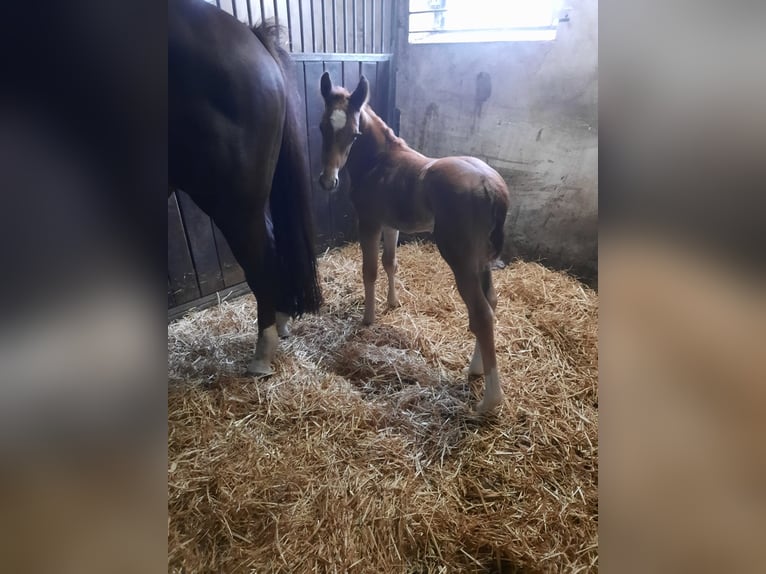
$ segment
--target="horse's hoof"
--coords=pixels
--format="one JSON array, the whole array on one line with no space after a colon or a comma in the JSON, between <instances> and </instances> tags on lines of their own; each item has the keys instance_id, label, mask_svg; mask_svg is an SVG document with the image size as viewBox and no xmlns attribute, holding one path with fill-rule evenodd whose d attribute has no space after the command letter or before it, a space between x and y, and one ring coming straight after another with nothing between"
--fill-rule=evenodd
<instances>
[{"instance_id":1,"label":"horse's hoof","mask_svg":"<svg viewBox=\"0 0 766 574\"><path fill-rule=\"evenodd\" d=\"M277 311L276 314L276 323L277 333L279 338L285 338L289 337L290 333L289 326L288 326L290 317L288 314Z\"/></svg>"},{"instance_id":2,"label":"horse's hoof","mask_svg":"<svg viewBox=\"0 0 766 574\"><path fill-rule=\"evenodd\" d=\"M503 400L502 394L497 396L485 396L482 401L479 402L476 407L476 414L482 415L487 414L495 410L502 404Z\"/></svg>"},{"instance_id":3,"label":"horse's hoof","mask_svg":"<svg viewBox=\"0 0 766 574\"><path fill-rule=\"evenodd\" d=\"M252 376L259 378L266 377L274 374L274 371L270 364L262 360L254 359L249 363L246 371L247 375Z\"/></svg>"},{"instance_id":4,"label":"horse's hoof","mask_svg":"<svg viewBox=\"0 0 766 574\"><path fill-rule=\"evenodd\" d=\"M365 326L369 326L373 324L374 322L374 318L363 317L362 321L362 325Z\"/></svg>"},{"instance_id":5,"label":"horse's hoof","mask_svg":"<svg viewBox=\"0 0 766 574\"><path fill-rule=\"evenodd\" d=\"M393 300L389 299L387 303L389 308L396 308L400 306L401 304L398 298L394 298Z\"/></svg>"},{"instance_id":6,"label":"horse's hoof","mask_svg":"<svg viewBox=\"0 0 766 574\"><path fill-rule=\"evenodd\" d=\"M484 373L483 366L477 366L470 364L464 371L468 377L472 377L483 376Z\"/></svg>"}]
</instances>

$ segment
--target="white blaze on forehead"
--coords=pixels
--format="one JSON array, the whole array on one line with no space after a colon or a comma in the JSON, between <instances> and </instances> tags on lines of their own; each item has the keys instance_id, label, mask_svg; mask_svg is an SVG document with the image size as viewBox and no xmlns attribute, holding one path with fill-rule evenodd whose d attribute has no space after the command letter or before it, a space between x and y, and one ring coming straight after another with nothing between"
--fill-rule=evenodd
<instances>
[{"instance_id":1,"label":"white blaze on forehead","mask_svg":"<svg viewBox=\"0 0 766 574\"><path fill-rule=\"evenodd\" d=\"M345 127L347 120L347 115L343 110L337 109L331 113L330 118L330 122L335 132L339 131Z\"/></svg>"}]
</instances>

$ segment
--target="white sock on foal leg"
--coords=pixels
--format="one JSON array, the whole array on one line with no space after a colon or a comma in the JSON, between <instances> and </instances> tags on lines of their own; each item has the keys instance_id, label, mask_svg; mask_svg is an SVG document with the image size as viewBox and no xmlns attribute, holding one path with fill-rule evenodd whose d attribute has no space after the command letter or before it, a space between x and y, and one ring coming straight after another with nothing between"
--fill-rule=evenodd
<instances>
[{"instance_id":1,"label":"white sock on foal leg","mask_svg":"<svg viewBox=\"0 0 766 574\"><path fill-rule=\"evenodd\" d=\"M363 324L370 325L374 323L375 317L375 309L376 305L375 296L375 283L365 283L365 297L364 302L365 306L363 320Z\"/></svg>"},{"instance_id":2,"label":"white sock on foal leg","mask_svg":"<svg viewBox=\"0 0 766 574\"><path fill-rule=\"evenodd\" d=\"M484 374L483 361L478 340L475 343L474 351L468 368L468 375L480 375Z\"/></svg>"},{"instance_id":3,"label":"white sock on foal leg","mask_svg":"<svg viewBox=\"0 0 766 574\"><path fill-rule=\"evenodd\" d=\"M503 392L500 384L496 366L490 370L489 374L485 375L484 394L482 401L477 405L476 410L479 414L488 412L499 406L503 401Z\"/></svg>"},{"instance_id":4,"label":"white sock on foal leg","mask_svg":"<svg viewBox=\"0 0 766 574\"><path fill-rule=\"evenodd\" d=\"M265 376L273 374L273 370L271 364L278 345L279 338L278 337L276 325L271 325L264 330L257 341L255 356L248 365L247 373L257 376Z\"/></svg>"}]
</instances>

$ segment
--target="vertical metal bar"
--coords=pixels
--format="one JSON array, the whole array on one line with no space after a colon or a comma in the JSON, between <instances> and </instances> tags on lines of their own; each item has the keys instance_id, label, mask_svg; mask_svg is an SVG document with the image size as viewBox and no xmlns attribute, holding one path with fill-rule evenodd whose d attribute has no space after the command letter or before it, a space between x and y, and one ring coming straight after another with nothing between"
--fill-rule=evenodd
<instances>
[{"instance_id":1,"label":"vertical metal bar","mask_svg":"<svg viewBox=\"0 0 766 574\"><path fill-rule=\"evenodd\" d=\"M300 37L301 52L305 52L304 39L304 35L303 12L303 0L298 0L299 15L299 19Z\"/></svg>"},{"instance_id":2,"label":"vertical metal bar","mask_svg":"<svg viewBox=\"0 0 766 574\"><path fill-rule=\"evenodd\" d=\"M352 0L352 11L353 31L352 40L353 48L353 52L356 53L357 51L357 0Z\"/></svg>"},{"instance_id":3,"label":"vertical metal bar","mask_svg":"<svg viewBox=\"0 0 766 574\"><path fill-rule=\"evenodd\" d=\"M322 22L322 40L323 52L327 52L327 42L326 44L327 36L327 29L325 4L325 0L321 0Z\"/></svg>"},{"instance_id":4,"label":"vertical metal bar","mask_svg":"<svg viewBox=\"0 0 766 574\"><path fill-rule=\"evenodd\" d=\"M337 31L336 16L336 0L332 0L332 13L333 35L333 52L337 52L337 36L336 29Z\"/></svg>"},{"instance_id":5,"label":"vertical metal bar","mask_svg":"<svg viewBox=\"0 0 766 574\"><path fill-rule=\"evenodd\" d=\"M264 0L260 0L259 4L260 10L260 19L261 23L265 23L266 17L265 18L265 13Z\"/></svg>"},{"instance_id":6,"label":"vertical metal bar","mask_svg":"<svg viewBox=\"0 0 766 574\"><path fill-rule=\"evenodd\" d=\"M371 52L375 53L375 0L371 0Z\"/></svg>"},{"instance_id":7,"label":"vertical metal bar","mask_svg":"<svg viewBox=\"0 0 766 574\"><path fill-rule=\"evenodd\" d=\"M246 6L247 12L248 24L251 28L253 25L252 12L250 0L246 0Z\"/></svg>"},{"instance_id":8,"label":"vertical metal bar","mask_svg":"<svg viewBox=\"0 0 766 574\"><path fill-rule=\"evenodd\" d=\"M347 14L347 0L343 0L343 45L344 53L348 53L348 37Z\"/></svg>"},{"instance_id":9,"label":"vertical metal bar","mask_svg":"<svg viewBox=\"0 0 766 574\"><path fill-rule=\"evenodd\" d=\"M366 37L367 23L366 10L367 0L362 0L362 18L363 22L362 31L362 52L367 54L366 45Z\"/></svg>"},{"instance_id":10,"label":"vertical metal bar","mask_svg":"<svg viewBox=\"0 0 766 574\"><path fill-rule=\"evenodd\" d=\"M394 54L396 48L396 44L397 8L398 5L397 2L390 2L391 9L389 29L389 42L387 48L387 52ZM392 70L394 69L392 61ZM390 82L390 85L393 85L393 82Z\"/></svg>"},{"instance_id":11,"label":"vertical metal bar","mask_svg":"<svg viewBox=\"0 0 766 574\"><path fill-rule=\"evenodd\" d=\"M311 27L312 39L312 52L316 52L316 38L315 27L314 0L310 0Z\"/></svg>"},{"instance_id":12,"label":"vertical metal bar","mask_svg":"<svg viewBox=\"0 0 766 574\"><path fill-rule=\"evenodd\" d=\"M293 34L290 6L290 0L286 0L287 30L288 28L288 47L291 53L293 50L293 44L292 40Z\"/></svg>"},{"instance_id":13,"label":"vertical metal bar","mask_svg":"<svg viewBox=\"0 0 766 574\"><path fill-rule=\"evenodd\" d=\"M279 22L278 7L278 2L277 0L273 0L274 18L274 24L276 27L277 40L279 40L280 36Z\"/></svg>"},{"instance_id":14,"label":"vertical metal bar","mask_svg":"<svg viewBox=\"0 0 766 574\"><path fill-rule=\"evenodd\" d=\"M216 0L216 5L218 9L221 9L221 2L220 0Z\"/></svg>"},{"instance_id":15,"label":"vertical metal bar","mask_svg":"<svg viewBox=\"0 0 766 574\"><path fill-rule=\"evenodd\" d=\"M236 0L232 0L231 2L232 10L232 14L237 20L238 18L237 13Z\"/></svg>"},{"instance_id":16,"label":"vertical metal bar","mask_svg":"<svg viewBox=\"0 0 766 574\"><path fill-rule=\"evenodd\" d=\"M385 9L386 3L382 1L381 6L380 33L381 53L385 53L387 51L385 48L385 35L386 29L385 25L386 21L385 17L386 11ZM393 4L393 2L390 3Z\"/></svg>"}]
</instances>

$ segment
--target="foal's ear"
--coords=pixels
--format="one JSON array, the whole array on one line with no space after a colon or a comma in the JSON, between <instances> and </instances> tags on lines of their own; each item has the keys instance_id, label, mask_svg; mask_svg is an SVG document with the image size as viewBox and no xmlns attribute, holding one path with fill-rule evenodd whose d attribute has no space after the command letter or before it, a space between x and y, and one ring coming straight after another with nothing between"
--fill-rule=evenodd
<instances>
[{"instance_id":1,"label":"foal's ear","mask_svg":"<svg viewBox=\"0 0 766 574\"><path fill-rule=\"evenodd\" d=\"M357 110L360 110L362 106L366 103L369 95L369 82L363 74L360 79L357 87L348 100L351 107Z\"/></svg>"},{"instance_id":2,"label":"foal's ear","mask_svg":"<svg viewBox=\"0 0 766 574\"><path fill-rule=\"evenodd\" d=\"M321 77L320 86L322 95L325 100L329 97L332 90L332 82L329 74L326 70Z\"/></svg>"}]
</instances>

